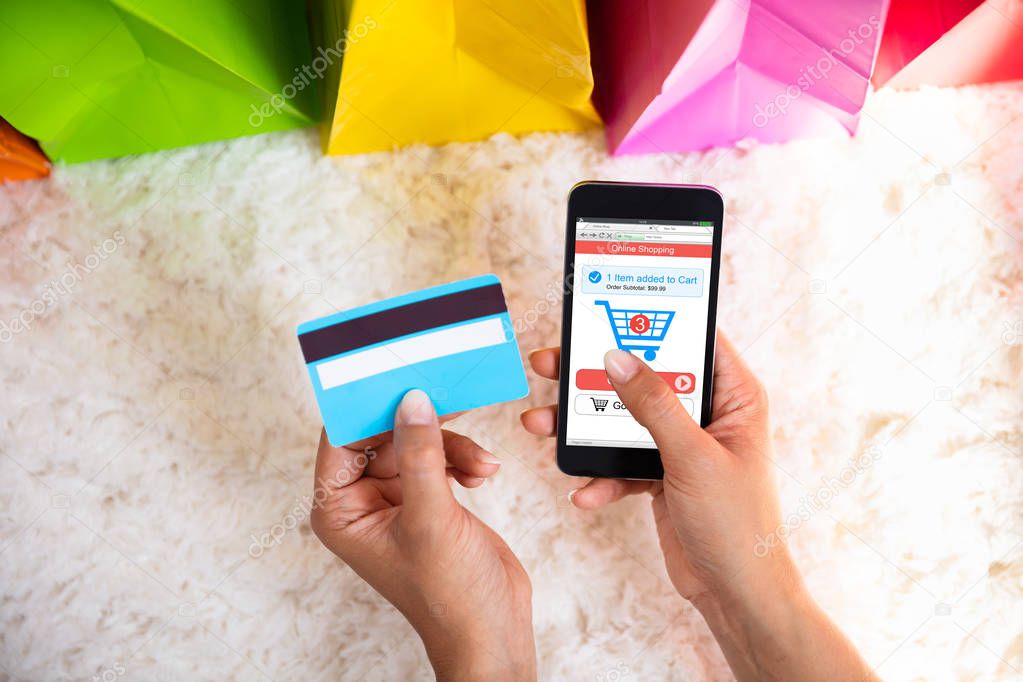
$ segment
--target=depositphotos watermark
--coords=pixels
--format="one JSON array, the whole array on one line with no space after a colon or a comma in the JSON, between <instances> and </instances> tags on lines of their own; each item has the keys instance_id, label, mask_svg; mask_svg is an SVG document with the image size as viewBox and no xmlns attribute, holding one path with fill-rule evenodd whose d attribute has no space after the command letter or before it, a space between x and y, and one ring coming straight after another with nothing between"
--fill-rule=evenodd
<instances>
[{"instance_id":1,"label":"depositphotos watermark","mask_svg":"<svg viewBox=\"0 0 1023 682\"><path fill-rule=\"evenodd\" d=\"M544 317L559 305L564 298L565 290L571 288L571 275L563 285L560 280L549 283L547 290L543 296L537 299L531 307L521 316L515 319L513 325L515 333L520 334L534 328L540 319Z\"/></svg>"},{"instance_id":2,"label":"depositphotos watermark","mask_svg":"<svg viewBox=\"0 0 1023 682\"><path fill-rule=\"evenodd\" d=\"M757 533L753 551L754 555L759 558L767 556L771 549L782 543L815 514L827 509L840 492L848 487L863 473L872 467L883 455L882 449L872 445L853 460L846 464L836 477L821 477L822 485L810 494L800 498L798 507L773 531L764 537Z\"/></svg>"},{"instance_id":3,"label":"depositphotos watermark","mask_svg":"<svg viewBox=\"0 0 1023 682\"><path fill-rule=\"evenodd\" d=\"M809 64L800 69L798 79L764 105L756 104L752 122L756 128L764 128L775 118L785 115L792 103L822 80L828 80L832 69L844 58L853 53L858 45L873 38L882 28L881 20L875 15L871 15L865 22L847 32L848 37L839 42L838 48L829 49L813 64Z\"/></svg>"},{"instance_id":4,"label":"depositphotos watermark","mask_svg":"<svg viewBox=\"0 0 1023 682\"><path fill-rule=\"evenodd\" d=\"M279 544L288 533L310 516L312 510L322 507L329 495L329 491L351 483L378 454L375 449L367 447L336 472L330 481L319 479L312 495L297 499L295 506L276 523L271 526L261 535L251 534L252 542L247 550L251 558L259 558L269 549Z\"/></svg>"},{"instance_id":5,"label":"depositphotos watermark","mask_svg":"<svg viewBox=\"0 0 1023 682\"><path fill-rule=\"evenodd\" d=\"M596 682L619 682L631 676L631 670L627 663L619 662L604 671L597 673L594 678Z\"/></svg>"},{"instance_id":6,"label":"depositphotos watermark","mask_svg":"<svg viewBox=\"0 0 1023 682\"><path fill-rule=\"evenodd\" d=\"M124 666L120 663L115 661L113 665L104 669L97 674L93 675L91 679L94 682L113 682L125 674L126 670Z\"/></svg>"},{"instance_id":7,"label":"depositphotos watermark","mask_svg":"<svg viewBox=\"0 0 1023 682\"><path fill-rule=\"evenodd\" d=\"M1003 342L1007 345L1015 345L1023 342L1023 319L1011 323L1007 321L1003 323L1003 332L1001 336Z\"/></svg>"},{"instance_id":8,"label":"depositphotos watermark","mask_svg":"<svg viewBox=\"0 0 1023 682\"><path fill-rule=\"evenodd\" d=\"M565 295L572 291L575 279L573 273L561 279L550 282L544 295L536 300L530 308L521 316L515 319L513 325L515 333L520 334L533 329L541 319L557 308L563 301ZM611 255L601 247L596 254L587 254L586 259L580 259L580 265L599 268L606 265Z\"/></svg>"},{"instance_id":9,"label":"depositphotos watermark","mask_svg":"<svg viewBox=\"0 0 1023 682\"><path fill-rule=\"evenodd\" d=\"M288 102L315 82L323 78L332 65L342 58L348 47L355 44L367 35L371 29L375 29L378 25L372 17L367 15L362 21L344 30L341 36L332 47L317 47L318 55L310 63L294 68L295 75L290 82L284 85L281 91L270 96L269 100L258 107L252 103L248 123L254 128L260 128L266 120L280 113L286 107Z\"/></svg>"},{"instance_id":10,"label":"depositphotos watermark","mask_svg":"<svg viewBox=\"0 0 1023 682\"><path fill-rule=\"evenodd\" d=\"M105 239L99 244L93 246L92 252L79 261L68 261L62 274L49 282L38 296L21 309L15 317L9 320L0 320L0 343L10 343L16 335L31 329L34 323L51 309L56 306L60 299L71 294L76 286L89 274L95 270L122 246L127 242L121 231L115 231L112 236Z\"/></svg>"}]
</instances>

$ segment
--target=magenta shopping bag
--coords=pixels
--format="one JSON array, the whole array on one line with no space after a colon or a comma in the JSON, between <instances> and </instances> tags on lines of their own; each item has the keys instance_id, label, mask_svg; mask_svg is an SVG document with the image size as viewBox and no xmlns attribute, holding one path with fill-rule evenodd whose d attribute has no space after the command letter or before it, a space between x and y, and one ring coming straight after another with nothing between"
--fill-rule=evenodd
<instances>
[{"instance_id":1,"label":"magenta shopping bag","mask_svg":"<svg viewBox=\"0 0 1023 682\"><path fill-rule=\"evenodd\" d=\"M801 137L854 132L867 91L889 0L822 0L812 3L792 3L776 0L593 0L588 5L595 84L595 101L606 125L609 147L613 155L695 150L727 145L748 137L764 142L779 142Z\"/></svg>"}]
</instances>

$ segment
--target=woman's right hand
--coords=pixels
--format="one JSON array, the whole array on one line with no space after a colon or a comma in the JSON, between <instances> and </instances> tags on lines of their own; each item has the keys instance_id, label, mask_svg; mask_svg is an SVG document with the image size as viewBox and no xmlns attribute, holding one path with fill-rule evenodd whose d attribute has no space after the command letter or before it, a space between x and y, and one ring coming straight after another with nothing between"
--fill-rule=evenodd
<instances>
[{"instance_id":1,"label":"woman's right hand","mask_svg":"<svg viewBox=\"0 0 1023 682\"><path fill-rule=\"evenodd\" d=\"M667 384L635 355L617 349L607 352L604 367L615 390L634 418L650 432L659 449L665 472L663 482L592 479L570 494L573 504L582 509L594 509L631 494L650 492L655 522L669 578L680 594L692 602L705 617L739 679L763 679L775 674L790 679L844 678L848 674L862 680L869 672L856 652L810 598L784 542L768 425L768 408L765 390L728 340L719 333L714 371L713 421L705 430L695 423ZM557 405L528 409L521 417L526 430L538 435L555 435ZM530 357L532 367L539 375L556 380L560 361L559 348L536 350ZM825 659L808 649L823 646Z\"/></svg>"},{"instance_id":2,"label":"woman's right hand","mask_svg":"<svg viewBox=\"0 0 1023 682\"><path fill-rule=\"evenodd\" d=\"M652 507L670 579L683 597L695 601L708 592L725 595L742 588L737 579L764 570L764 563L786 564L789 556L780 542L761 560L753 554L757 538L773 537L781 522L773 473L766 392L729 342L719 334L715 367L712 423L705 431L694 422L668 385L635 355L615 349L606 353L605 368L613 387L636 420L649 430L660 449L665 472L663 483L593 478L571 494L573 504L582 509L595 509L630 494L649 492L653 494ZM557 405L526 410L521 417L525 429L537 435L554 436ZM533 369L543 377L557 379L560 356L559 348L536 351L529 356Z\"/></svg>"}]
</instances>

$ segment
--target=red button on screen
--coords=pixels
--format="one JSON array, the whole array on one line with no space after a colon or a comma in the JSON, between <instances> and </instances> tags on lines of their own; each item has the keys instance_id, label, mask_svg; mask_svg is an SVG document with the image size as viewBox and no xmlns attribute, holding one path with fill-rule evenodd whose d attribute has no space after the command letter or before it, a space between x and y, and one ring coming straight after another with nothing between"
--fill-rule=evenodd
<instances>
[{"instance_id":1,"label":"red button on screen","mask_svg":"<svg viewBox=\"0 0 1023 682\"><path fill-rule=\"evenodd\" d=\"M589 390L612 391L614 390L609 382L606 374L603 369L579 369L576 375L576 386L581 390Z\"/></svg>"},{"instance_id":2,"label":"red button on screen","mask_svg":"<svg viewBox=\"0 0 1023 682\"><path fill-rule=\"evenodd\" d=\"M576 385L578 389L589 391L614 391L603 369L579 369L576 375ZM696 385L695 376L691 373L669 372L656 372L664 380L675 393L682 394L693 393Z\"/></svg>"}]
</instances>

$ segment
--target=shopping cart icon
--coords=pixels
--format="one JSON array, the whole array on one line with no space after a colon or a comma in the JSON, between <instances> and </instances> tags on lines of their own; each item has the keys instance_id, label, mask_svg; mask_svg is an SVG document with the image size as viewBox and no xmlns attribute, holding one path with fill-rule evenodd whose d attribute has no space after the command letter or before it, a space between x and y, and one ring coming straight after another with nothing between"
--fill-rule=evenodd
<instances>
[{"instance_id":1,"label":"shopping cart icon","mask_svg":"<svg viewBox=\"0 0 1023 682\"><path fill-rule=\"evenodd\" d=\"M616 343L619 349L627 351L643 351L644 358L649 361L654 360L662 342L675 315L675 311L659 311L635 309L620 309L612 308L607 300L597 300L594 304L605 308Z\"/></svg>"},{"instance_id":2,"label":"shopping cart icon","mask_svg":"<svg viewBox=\"0 0 1023 682\"><path fill-rule=\"evenodd\" d=\"M605 409L609 401L608 399L601 399L593 397L590 397L596 412L603 412Z\"/></svg>"}]
</instances>

